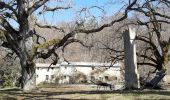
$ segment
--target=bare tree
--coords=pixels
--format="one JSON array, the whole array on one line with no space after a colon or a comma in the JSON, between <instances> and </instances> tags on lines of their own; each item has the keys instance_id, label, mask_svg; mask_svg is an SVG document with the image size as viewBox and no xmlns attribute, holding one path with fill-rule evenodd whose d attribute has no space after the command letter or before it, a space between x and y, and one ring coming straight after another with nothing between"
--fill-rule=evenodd
<instances>
[{"instance_id":1,"label":"bare tree","mask_svg":"<svg viewBox=\"0 0 170 100\"><path fill-rule=\"evenodd\" d=\"M65 47L69 44L74 42L78 42L81 43L81 41L79 40L74 38L75 33L84 33L88 34L98 32L104 29L104 28L112 26L112 25L121 21L127 18L129 10L136 4L137 0L134 0L128 4L125 8L123 15L116 19L108 23L95 27L87 29L82 28L84 27L79 27L79 23L71 32L66 33L66 35L60 39L54 39L49 41L43 42L41 42L46 40L40 36L42 35L37 34L35 27L36 26L43 28L50 28L55 29L61 32L65 32L64 30L55 26L45 24L45 25L42 24L37 22L34 17L34 13L42 14L46 12L53 12L59 10L65 10L71 8L70 5L64 7L62 6L58 6L57 3L61 1L56 0L52 1L48 0L20 0L4 1L0 0L0 11L1 15L0 16L1 34L2 46L9 49L15 53L19 58L22 71L22 89L24 90L28 90L33 88L34 84L34 80L32 80L35 75L34 71L35 65L34 59L37 58L41 58L46 59L52 56L54 57L53 62L52 64L56 64L59 58L57 52L56 54L56 49L60 48L61 47ZM57 5L56 6L52 6L48 5L49 2L53 2ZM11 24L11 20L15 22L16 23L15 25ZM18 29L14 26L19 25ZM33 40L33 37L37 37L35 38Z\"/></svg>"},{"instance_id":2,"label":"bare tree","mask_svg":"<svg viewBox=\"0 0 170 100\"><path fill-rule=\"evenodd\" d=\"M58 56L55 52L56 47L58 47L62 45L67 40L65 39L64 39L60 41L55 39L48 42L49 43L44 44L46 48L48 48L53 44L51 43L55 44L52 48L48 50L48 53L39 52L38 48L42 49L42 47L38 46L39 44L39 40L41 36L37 34L34 28L35 25L46 28L52 28L59 29L56 27L45 25L43 26L36 23L33 19L33 13L38 13L54 11L64 9L69 9L70 7L71 6L64 7L56 6L52 8L47 5L50 1L51 0L32 0L34 1L28 0L14 0L12 1L0 1L0 11L1 15L0 16L1 34L2 46L11 50L19 57L22 70L22 89L26 90L33 89L30 87L34 86L34 80L33 82L32 78L34 75L34 70L35 66L34 61L35 57L47 58L53 55L57 58L58 58ZM34 42L32 38L33 36L37 36L35 42L37 45L34 45ZM15 21L16 25L12 24L11 25L11 21ZM15 27L17 25L19 26L17 30ZM56 3L59 1L55 0L57 1L51 1ZM44 9L39 11L38 9ZM66 38L70 37L71 36L67 36Z\"/></svg>"},{"instance_id":3,"label":"bare tree","mask_svg":"<svg viewBox=\"0 0 170 100\"><path fill-rule=\"evenodd\" d=\"M123 25L118 27L120 30L122 27L126 27L130 25L136 28L137 30L137 34L136 41L138 45L138 50L137 54L138 58L138 65L143 66L151 66L155 68L154 72L162 70L165 71L167 70L167 66L166 66L169 61L170 54L169 56L170 43L169 26L170 16L169 12L170 2L167 0L153 0L137 1L129 0L129 4L130 3L134 5L127 9L128 15L130 11L131 17L129 17L128 21L123 24ZM102 46L99 47L102 49L106 49L111 52L110 59L112 61L122 60L124 59L123 48L119 49L118 50L116 45L116 47L112 47L106 44L99 41ZM83 29L78 31L81 31L88 34L90 33L102 31L105 27L105 23L102 27L91 30L85 30ZM111 24L106 24L109 26L108 27L116 25ZM127 19L127 18L128 17L124 18Z\"/></svg>"},{"instance_id":4,"label":"bare tree","mask_svg":"<svg viewBox=\"0 0 170 100\"><path fill-rule=\"evenodd\" d=\"M158 70L162 70L166 69L166 64L168 63L169 59L170 40L170 36L166 27L169 26L169 21L170 17L168 12L170 3L168 0L147 0L143 2L138 2L136 6L132 7L130 10L134 11L134 16L136 13L136 20L134 21L136 25L139 25L139 30L143 30L139 32L138 33L138 37L137 35L136 40L144 44L143 46L144 48L140 50L137 54L140 59L144 59L138 62L138 65L147 65L155 67L155 71Z\"/></svg>"},{"instance_id":5,"label":"bare tree","mask_svg":"<svg viewBox=\"0 0 170 100\"><path fill-rule=\"evenodd\" d=\"M167 68L166 64L169 62L169 57L170 57L169 53L170 45L169 24L170 19L169 8L170 2L167 0L146 0L144 1L137 1L128 11L132 13L131 18L129 18L127 22L121 24L118 28L118 30L122 30L120 29L125 28L128 26L135 27L137 32L136 43L137 43L137 47L138 65L145 66L151 66L156 69L153 71L155 72L158 70L166 70ZM117 56L111 58L112 61L119 60L120 55L122 59L123 56L121 52L121 54L118 54L120 50L112 48L108 47L110 46L104 46L109 48L106 49L113 49L112 51L114 54L116 50L116 52ZM122 50L124 49L122 48L121 48Z\"/></svg>"}]
</instances>

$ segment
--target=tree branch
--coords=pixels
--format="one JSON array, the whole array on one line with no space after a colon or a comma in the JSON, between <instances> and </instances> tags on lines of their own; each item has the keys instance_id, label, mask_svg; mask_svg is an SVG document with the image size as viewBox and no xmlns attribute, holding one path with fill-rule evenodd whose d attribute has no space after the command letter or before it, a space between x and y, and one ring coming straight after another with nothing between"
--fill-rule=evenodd
<instances>
[{"instance_id":1,"label":"tree branch","mask_svg":"<svg viewBox=\"0 0 170 100\"><path fill-rule=\"evenodd\" d=\"M162 57L159 52L158 49L155 44L148 40L144 38L137 36L136 35L136 40L140 40L149 44L150 44L151 47L157 60L158 61L161 61ZM157 63L158 63L158 62L157 62Z\"/></svg>"},{"instance_id":2,"label":"tree branch","mask_svg":"<svg viewBox=\"0 0 170 100\"><path fill-rule=\"evenodd\" d=\"M43 25L37 22L34 24L41 28L51 28L49 29L53 28L60 31L64 33L65 31L61 28L55 27L57 26L47 25Z\"/></svg>"},{"instance_id":3,"label":"tree branch","mask_svg":"<svg viewBox=\"0 0 170 100\"><path fill-rule=\"evenodd\" d=\"M149 57L146 55L140 55L138 52L137 55L138 57L142 57L147 59L155 63L156 64L157 64L157 60L153 59L155 58Z\"/></svg>"},{"instance_id":4,"label":"tree branch","mask_svg":"<svg viewBox=\"0 0 170 100\"><path fill-rule=\"evenodd\" d=\"M138 62L137 65L147 65L152 66L156 68L157 68L157 65L151 63L141 62L143 63Z\"/></svg>"},{"instance_id":5,"label":"tree branch","mask_svg":"<svg viewBox=\"0 0 170 100\"><path fill-rule=\"evenodd\" d=\"M44 11L55 11L59 10L70 9L72 7L62 7L56 6L58 7L51 8L47 6L44 6Z\"/></svg>"},{"instance_id":6,"label":"tree branch","mask_svg":"<svg viewBox=\"0 0 170 100\"><path fill-rule=\"evenodd\" d=\"M6 8L10 10L17 16L17 12L16 11L13 7L9 5L4 2L0 1L0 9Z\"/></svg>"},{"instance_id":7,"label":"tree branch","mask_svg":"<svg viewBox=\"0 0 170 100\"><path fill-rule=\"evenodd\" d=\"M32 7L31 6L28 10L28 14L30 15L39 8L47 2L51 0L40 0L36 2L35 3Z\"/></svg>"},{"instance_id":8,"label":"tree branch","mask_svg":"<svg viewBox=\"0 0 170 100\"><path fill-rule=\"evenodd\" d=\"M1 16L0 17L0 25L6 29L7 33L11 35L14 40L17 40L17 33L18 33L9 23L6 19Z\"/></svg>"},{"instance_id":9,"label":"tree branch","mask_svg":"<svg viewBox=\"0 0 170 100\"><path fill-rule=\"evenodd\" d=\"M81 41L77 39L68 39L64 44L62 48L63 53L64 52L64 48L68 45L72 43L78 43L85 47L90 48L92 46L88 46L86 45Z\"/></svg>"},{"instance_id":10,"label":"tree branch","mask_svg":"<svg viewBox=\"0 0 170 100\"><path fill-rule=\"evenodd\" d=\"M88 33L86 34L98 32L102 30L107 27L109 27L116 23L117 22L119 22L127 18L128 14L128 12L131 8L133 6L136 4L137 0L135 0L129 5L128 5L126 9L125 8L125 12L124 15L120 18L116 20L111 21L110 23L106 24L103 25L98 28L87 30L83 29L79 29L75 30L75 32L80 33Z\"/></svg>"}]
</instances>

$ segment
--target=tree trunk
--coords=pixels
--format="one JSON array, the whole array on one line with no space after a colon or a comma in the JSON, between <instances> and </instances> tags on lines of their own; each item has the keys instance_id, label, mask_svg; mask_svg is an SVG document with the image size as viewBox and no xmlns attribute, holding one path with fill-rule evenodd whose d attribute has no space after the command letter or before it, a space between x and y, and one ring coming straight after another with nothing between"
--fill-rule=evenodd
<instances>
[{"instance_id":1,"label":"tree trunk","mask_svg":"<svg viewBox=\"0 0 170 100\"><path fill-rule=\"evenodd\" d=\"M33 61L33 58L32 57L34 52L32 51L33 41L32 37L30 33L31 31L32 33L34 29L34 25L32 21L31 17L28 17L28 20L27 18L23 18L22 22L24 20L25 20L24 22L26 23L20 23L23 24L20 30L20 34L23 35L23 39L20 42L21 53L20 56L20 62L22 70L22 74L21 87L23 90L24 91L28 91L33 89L34 87L35 89L35 65Z\"/></svg>"},{"instance_id":2,"label":"tree trunk","mask_svg":"<svg viewBox=\"0 0 170 100\"><path fill-rule=\"evenodd\" d=\"M29 66L25 63L23 63L27 61L22 61L20 62L21 64L22 70L21 74L22 72L21 85L21 89L23 89L23 91L29 91L35 88L35 71L31 72L29 71L30 67L34 68L36 66Z\"/></svg>"},{"instance_id":3,"label":"tree trunk","mask_svg":"<svg viewBox=\"0 0 170 100\"><path fill-rule=\"evenodd\" d=\"M126 89L135 89L140 88L139 76L137 68L137 64L136 51L135 43L134 38L135 40L135 34L136 34L134 30L130 29L128 30L126 30L124 34L124 43L125 59L125 85Z\"/></svg>"},{"instance_id":4,"label":"tree trunk","mask_svg":"<svg viewBox=\"0 0 170 100\"><path fill-rule=\"evenodd\" d=\"M33 59L29 58L32 56L32 48L33 42L32 38L29 38L25 39L25 40L21 42L21 46L19 47L21 47L20 62L22 70L21 72L22 76L21 81L21 87L23 90L24 91L29 91L33 89L34 87L35 89L35 62L34 64Z\"/></svg>"}]
</instances>

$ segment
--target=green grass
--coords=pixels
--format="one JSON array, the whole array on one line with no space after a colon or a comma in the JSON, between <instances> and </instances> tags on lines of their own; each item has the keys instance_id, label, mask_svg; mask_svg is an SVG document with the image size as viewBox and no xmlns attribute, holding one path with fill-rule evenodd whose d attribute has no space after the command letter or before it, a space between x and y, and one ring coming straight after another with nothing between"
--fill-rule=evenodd
<instances>
[{"instance_id":1,"label":"green grass","mask_svg":"<svg viewBox=\"0 0 170 100\"><path fill-rule=\"evenodd\" d=\"M14 96L11 96L7 94L1 93L0 96L0 100L16 100L18 99Z\"/></svg>"},{"instance_id":2,"label":"green grass","mask_svg":"<svg viewBox=\"0 0 170 100\"><path fill-rule=\"evenodd\" d=\"M50 99L59 100L77 100L81 99L86 100L141 100L145 99L152 100L160 100L165 99L170 100L170 90L144 90L122 91L121 90L117 91L103 90L104 89L98 90L97 91L95 86L82 86L76 85L78 86L71 86L67 85L65 86L53 86L43 88L43 87L40 88L36 90L29 92L22 92L21 90L17 89L8 89L0 91L0 100L20 100L24 99L29 100L37 100L35 99L42 100Z\"/></svg>"}]
</instances>

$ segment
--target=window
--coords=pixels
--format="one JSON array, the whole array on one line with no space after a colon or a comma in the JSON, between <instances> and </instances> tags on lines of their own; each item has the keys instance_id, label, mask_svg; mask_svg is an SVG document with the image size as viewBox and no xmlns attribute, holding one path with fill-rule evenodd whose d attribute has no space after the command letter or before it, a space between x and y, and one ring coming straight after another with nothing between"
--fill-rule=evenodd
<instances>
[{"instance_id":1,"label":"window","mask_svg":"<svg viewBox=\"0 0 170 100\"><path fill-rule=\"evenodd\" d=\"M54 79L54 75L51 75L51 79Z\"/></svg>"},{"instance_id":2,"label":"window","mask_svg":"<svg viewBox=\"0 0 170 100\"><path fill-rule=\"evenodd\" d=\"M105 80L108 80L110 78L107 76L105 76Z\"/></svg>"},{"instance_id":3,"label":"window","mask_svg":"<svg viewBox=\"0 0 170 100\"><path fill-rule=\"evenodd\" d=\"M46 75L46 80L49 80L49 75Z\"/></svg>"},{"instance_id":4,"label":"window","mask_svg":"<svg viewBox=\"0 0 170 100\"><path fill-rule=\"evenodd\" d=\"M102 81L103 81L103 77L99 77L99 80Z\"/></svg>"},{"instance_id":5,"label":"window","mask_svg":"<svg viewBox=\"0 0 170 100\"><path fill-rule=\"evenodd\" d=\"M51 67L52 70L55 68Z\"/></svg>"},{"instance_id":6,"label":"window","mask_svg":"<svg viewBox=\"0 0 170 100\"><path fill-rule=\"evenodd\" d=\"M92 67L92 70L94 70L94 67Z\"/></svg>"},{"instance_id":7,"label":"window","mask_svg":"<svg viewBox=\"0 0 170 100\"><path fill-rule=\"evenodd\" d=\"M36 75L37 77L38 79L38 75Z\"/></svg>"}]
</instances>

